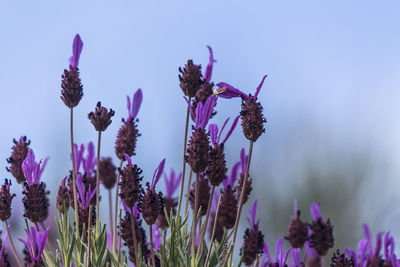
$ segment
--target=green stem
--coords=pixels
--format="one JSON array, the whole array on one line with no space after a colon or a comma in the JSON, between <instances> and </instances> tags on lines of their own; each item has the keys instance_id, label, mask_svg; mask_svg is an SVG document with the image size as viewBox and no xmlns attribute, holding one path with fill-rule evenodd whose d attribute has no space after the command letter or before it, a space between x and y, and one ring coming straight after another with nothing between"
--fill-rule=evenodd
<instances>
[{"instance_id":1,"label":"green stem","mask_svg":"<svg viewBox=\"0 0 400 267\"><path fill-rule=\"evenodd\" d=\"M76 178L76 174L75 157L74 148L73 129L73 109L71 106L70 111L70 138L71 146L72 162L73 174L72 172L73 180L73 193L74 203L75 217L76 235L76 239L79 240L79 221L78 210L77 197ZM78 255L79 258L80 258L80 256ZM80 259L79 259L79 261L80 263Z\"/></svg>"},{"instance_id":2,"label":"green stem","mask_svg":"<svg viewBox=\"0 0 400 267\"><path fill-rule=\"evenodd\" d=\"M100 211L99 202L99 195L100 187L99 189L100 173L100 153L101 135L101 131L98 131L98 136L97 155L97 161L96 180L96 205L97 209L96 216L96 231L97 231L99 223L99 215Z\"/></svg>"},{"instance_id":3,"label":"green stem","mask_svg":"<svg viewBox=\"0 0 400 267\"><path fill-rule=\"evenodd\" d=\"M153 267L155 267L155 263L154 250L153 235L152 226L150 223L149 227L150 233L150 239L151 249L151 253L152 263Z\"/></svg>"},{"instance_id":4,"label":"green stem","mask_svg":"<svg viewBox=\"0 0 400 267\"><path fill-rule=\"evenodd\" d=\"M196 174L195 195L195 200L193 212L193 217L192 236L192 252L191 250L192 256L192 264L194 264L194 262L196 254L196 247L195 249L196 237L197 224L198 214L198 199L199 175L201 174L197 173Z\"/></svg>"},{"instance_id":5,"label":"green stem","mask_svg":"<svg viewBox=\"0 0 400 267\"><path fill-rule=\"evenodd\" d=\"M112 194L111 189L108 190L109 206L109 215L110 225L110 229L111 237L113 237L113 219L112 202Z\"/></svg>"},{"instance_id":6,"label":"green stem","mask_svg":"<svg viewBox=\"0 0 400 267\"><path fill-rule=\"evenodd\" d=\"M118 200L119 184L120 176L119 172L121 169L123 164L123 160L121 158L118 172L116 184L115 200L114 219L114 225L113 238L113 242L112 247L113 253L116 252L115 248L116 243L117 229L117 223L118 205Z\"/></svg>"},{"instance_id":7,"label":"green stem","mask_svg":"<svg viewBox=\"0 0 400 267\"><path fill-rule=\"evenodd\" d=\"M178 205L177 216L180 214L182 198L183 194L184 183L185 179L186 163L186 157L185 159L186 154L187 136L188 132L189 118L189 107L188 105L186 114L185 131L184 137L183 154L183 159L182 176L181 180L180 193ZM189 97L189 103L191 103L191 97Z\"/></svg>"},{"instance_id":8,"label":"green stem","mask_svg":"<svg viewBox=\"0 0 400 267\"><path fill-rule=\"evenodd\" d=\"M216 211L215 218L213 226L211 239L210 241L210 245L208 250L207 255L204 266L207 266L207 264L212 248L215 237L215 234L217 221L220 205L222 197L222 195L220 195L218 201L217 209Z\"/></svg>"},{"instance_id":9,"label":"green stem","mask_svg":"<svg viewBox=\"0 0 400 267\"><path fill-rule=\"evenodd\" d=\"M203 224L203 228L200 222L200 234L199 239L200 241L203 240L207 227L211 206L213 199L214 192L215 190L215 186L212 186L212 188L208 203L207 211L205 221ZM197 252L196 259L198 259L200 255L200 253L202 246L202 242L200 242L198 251Z\"/></svg>"}]
</instances>

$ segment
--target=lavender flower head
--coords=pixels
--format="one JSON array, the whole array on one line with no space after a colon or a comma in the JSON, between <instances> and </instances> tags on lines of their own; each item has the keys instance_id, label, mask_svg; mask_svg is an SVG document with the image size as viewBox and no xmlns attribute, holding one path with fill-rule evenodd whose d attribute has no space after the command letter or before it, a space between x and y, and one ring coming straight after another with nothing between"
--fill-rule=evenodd
<instances>
[{"instance_id":1,"label":"lavender flower head","mask_svg":"<svg viewBox=\"0 0 400 267\"><path fill-rule=\"evenodd\" d=\"M78 193L77 199L78 203L79 229L81 235L83 230L87 230L89 223L89 218L91 202L92 202L96 193L97 188L96 188L92 191L91 187L87 190L85 189L85 185L83 181L83 176L79 173L77 177L76 176L77 195ZM92 205L91 225L93 226L96 222L96 211L95 209L96 207Z\"/></svg>"},{"instance_id":2,"label":"lavender flower head","mask_svg":"<svg viewBox=\"0 0 400 267\"><path fill-rule=\"evenodd\" d=\"M300 211L298 208L297 201L295 198L294 203L294 215L288 228L288 232L286 237L285 237L290 243L293 248L302 248L305 242L307 241L308 237L308 229L307 224L303 222L300 218Z\"/></svg>"},{"instance_id":3,"label":"lavender flower head","mask_svg":"<svg viewBox=\"0 0 400 267\"><path fill-rule=\"evenodd\" d=\"M26 234L26 240L19 238L20 241L25 244L25 250L28 252L25 256L25 266L33 267L38 266L44 266L41 256L45 248L45 243L46 245L48 231L51 229L48 226L45 231L37 231L35 227L32 225L29 232L26 228L25 230Z\"/></svg>"},{"instance_id":4,"label":"lavender flower head","mask_svg":"<svg viewBox=\"0 0 400 267\"><path fill-rule=\"evenodd\" d=\"M214 146L210 148L209 157L209 162L206 171L206 175L209 180L211 185L215 186L219 186L220 184L226 176L227 171L224 150L224 145L234 130L237 124L239 116L234 120L230 129L222 142L220 142L221 136L224 129L230 118L227 119L224 123L218 135L218 126L215 124L209 124L209 130L211 141Z\"/></svg>"},{"instance_id":5,"label":"lavender flower head","mask_svg":"<svg viewBox=\"0 0 400 267\"><path fill-rule=\"evenodd\" d=\"M116 182L117 177L116 172L116 168L112 161L111 157L105 157L107 158L102 158L99 165L100 165L100 178L104 186L108 189L112 189Z\"/></svg>"},{"instance_id":6,"label":"lavender flower head","mask_svg":"<svg viewBox=\"0 0 400 267\"><path fill-rule=\"evenodd\" d=\"M11 217L11 205L13 198L17 195L15 194L10 194L10 189L11 183L12 182L7 179L5 179L5 183L1 186L0 191L0 220L5 221Z\"/></svg>"},{"instance_id":7,"label":"lavender flower head","mask_svg":"<svg viewBox=\"0 0 400 267\"><path fill-rule=\"evenodd\" d=\"M166 194L163 200L164 202L165 209L167 213L168 217L170 214L172 210L173 215L176 215L176 211L177 201L173 196L176 191L178 188L181 182L182 175L181 171L177 176L173 169L171 169L170 174L169 176L164 173L164 178L166 190ZM159 227L163 228L168 227L168 222L165 215L164 211L162 210L158 219L157 223Z\"/></svg>"},{"instance_id":8,"label":"lavender flower head","mask_svg":"<svg viewBox=\"0 0 400 267\"><path fill-rule=\"evenodd\" d=\"M4 236L4 238L1 244L0 253L0 266L3 267L11 267L11 266L8 260L8 255L5 251L5 247L6 241L8 237L8 233L6 232Z\"/></svg>"},{"instance_id":9,"label":"lavender flower head","mask_svg":"<svg viewBox=\"0 0 400 267\"><path fill-rule=\"evenodd\" d=\"M316 250L319 256L325 256L329 249L333 247L334 240L333 237L333 227L331 224L329 219L325 222L320 214L320 210L319 203L312 203L311 208L311 214L313 218L313 222L310 226L311 234L309 237L310 241L310 247Z\"/></svg>"},{"instance_id":10,"label":"lavender flower head","mask_svg":"<svg viewBox=\"0 0 400 267\"><path fill-rule=\"evenodd\" d=\"M69 70L64 70L62 77L62 81L61 88L62 86L61 94L61 98L67 107L71 108L78 105L83 95L83 89L79 75L79 71L78 67L80 55L83 47L83 43L78 33L74 38L73 45L73 54L69 60Z\"/></svg>"},{"instance_id":11,"label":"lavender flower head","mask_svg":"<svg viewBox=\"0 0 400 267\"><path fill-rule=\"evenodd\" d=\"M165 163L165 159L163 159L155 170L151 184L147 183L147 189L145 195L143 196L142 211L142 216L145 222L149 225L154 224L157 220L160 214L163 209L163 204L162 193L160 192L157 194L155 190L155 187L164 172Z\"/></svg>"},{"instance_id":12,"label":"lavender flower head","mask_svg":"<svg viewBox=\"0 0 400 267\"><path fill-rule=\"evenodd\" d=\"M180 86L182 90L185 95L190 97L194 97L199 89L199 88L203 83L201 70L201 66L199 65L195 65L192 60L188 60L186 65L185 65L183 69L180 66L179 69L178 69L180 73L178 77L180 82Z\"/></svg>"},{"instance_id":13,"label":"lavender flower head","mask_svg":"<svg viewBox=\"0 0 400 267\"><path fill-rule=\"evenodd\" d=\"M273 260L270 254L268 245L264 241L263 250L264 256L261 262L261 266L264 267L271 267L269 266L278 267L283 267L287 266L286 262L287 262L289 255L291 251L291 247L285 251L283 247L283 238L279 238L276 242L276 256Z\"/></svg>"},{"instance_id":14,"label":"lavender flower head","mask_svg":"<svg viewBox=\"0 0 400 267\"><path fill-rule=\"evenodd\" d=\"M132 103L129 96L127 96L127 100L128 116L126 120L124 119L121 121L125 124L119 129L115 145L115 151L118 158L122 160L126 160L124 154L128 154L129 157L135 155L135 151L137 138L140 135L137 128L137 120L136 118L140 108L143 98L142 90L138 89L135 93L132 99Z\"/></svg>"},{"instance_id":15,"label":"lavender flower head","mask_svg":"<svg viewBox=\"0 0 400 267\"><path fill-rule=\"evenodd\" d=\"M217 98L211 95L203 106L202 102L198 104L196 110L196 116L190 107L191 114L195 117L195 126L189 141L187 149L187 161L190 166L195 173L199 173L203 172L206 168L208 164L209 160L209 138L204 130L209 120L216 102ZM189 101L188 103L189 107L190 105Z\"/></svg>"},{"instance_id":16,"label":"lavender flower head","mask_svg":"<svg viewBox=\"0 0 400 267\"><path fill-rule=\"evenodd\" d=\"M215 191L213 197L213 201L211 207L210 215L209 232L210 241L211 240L214 224L216 219L217 221L215 229L215 240L219 242L220 243L223 237L224 231L223 227L222 227L221 223L218 223L220 216L220 214L219 214L217 219L216 214L216 213L218 206L219 197L220 195L218 191Z\"/></svg>"},{"instance_id":17,"label":"lavender flower head","mask_svg":"<svg viewBox=\"0 0 400 267\"><path fill-rule=\"evenodd\" d=\"M223 180L223 184L224 188L222 194L221 202L219 211L218 220L222 227L230 229L234 226L237 214L238 204L238 200L235 193L234 184L237 178L238 169L239 165L237 162L233 167L231 171L231 175Z\"/></svg>"},{"instance_id":18,"label":"lavender flower head","mask_svg":"<svg viewBox=\"0 0 400 267\"><path fill-rule=\"evenodd\" d=\"M238 195L238 199L242 198L241 197L242 190L244 183L245 173L247 165L248 156L246 153L244 148L241 149L240 160L240 169L238 185L237 184L236 188ZM246 185L246 187L244 191L244 194L243 203L246 203L251 193L253 180L248 174Z\"/></svg>"},{"instance_id":19,"label":"lavender flower head","mask_svg":"<svg viewBox=\"0 0 400 267\"><path fill-rule=\"evenodd\" d=\"M42 160L40 160L38 164L35 160L35 155L32 149L30 149L27 156L22 165L23 172L27 180L24 184L23 199L24 207L25 211L24 216L31 220L31 222L42 222L47 218L48 214L49 201L47 195L49 194L44 183L40 182L40 178L44 170L48 160L48 158L45 159L42 166Z\"/></svg>"},{"instance_id":20,"label":"lavender flower head","mask_svg":"<svg viewBox=\"0 0 400 267\"><path fill-rule=\"evenodd\" d=\"M162 239L161 232L159 226L156 225L153 230L152 233L153 231L153 245L155 250L158 250L163 241Z\"/></svg>"},{"instance_id":21,"label":"lavender flower head","mask_svg":"<svg viewBox=\"0 0 400 267\"><path fill-rule=\"evenodd\" d=\"M206 214L210 197L210 189L209 180L202 174L199 175L198 186L198 210L200 210L200 216L204 216ZM189 198L191 206L191 207L194 211L195 207L195 204L196 182L195 180L192 185L192 188L190 192Z\"/></svg>"},{"instance_id":22,"label":"lavender flower head","mask_svg":"<svg viewBox=\"0 0 400 267\"><path fill-rule=\"evenodd\" d=\"M257 102L257 98L261 88L267 75L265 75L256 90L256 91L253 97L251 94L248 95L228 84L223 82L217 84L220 97L229 99L235 97L241 97L243 101L242 102L241 119L242 117L242 127L244 135L248 140L255 142L261 135L265 130L263 125L266 121L262 113L262 108L261 103Z\"/></svg>"},{"instance_id":23,"label":"lavender flower head","mask_svg":"<svg viewBox=\"0 0 400 267\"><path fill-rule=\"evenodd\" d=\"M96 106L95 111L88 114L88 117L93 125L95 127L96 131L105 131L112 121L111 118L116 113L111 109L109 110L101 105L101 102L98 102Z\"/></svg>"},{"instance_id":24,"label":"lavender flower head","mask_svg":"<svg viewBox=\"0 0 400 267\"><path fill-rule=\"evenodd\" d=\"M66 185L66 181L68 177L67 175L62 181L59 187L57 195L57 199L56 206L59 211L59 212L64 213L68 211L70 204L71 199L69 190L67 186Z\"/></svg>"},{"instance_id":25,"label":"lavender flower head","mask_svg":"<svg viewBox=\"0 0 400 267\"><path fill-rule=\"evenodd\" d=\"M288 266L291 267L304 267L307 259L308 252L308 248L305 249L304 254L302 260L300 256L301 254L301 249L299 248L294 248L291 250L292 260L288 262Z\"/></svg>"},{"instance_id":26,"label":"lavender flower head","mask_svg":"<svg viewBox=\"0 0 400 267\"><path fill-rule=\"evenodd\" d=\"M212 48L209 46L207 46L208 49L210 54L209 58L209 62L207 66L203 75L203 82L199 87L195 94L195 98L193 99L192 106L193 110L196 110L198 103L200 102L204 104L208 98L209 96L213 95L213 88L214 84L211 81L213 66L213 65L216 61L214 58Z\"/></svg>"},{"instance_id":27,"label":"lavender flower head","mask_svg":"<svg viewBox=\"0 0 400 267\"><path fill-rule=\"evenodd\" d=\"M120 192L119 195L124 202L129 208L133 208L137 202L141 202L143 191L141 183L143 176L141 177L142 171L137 165L133 165L131 160L129 156L125 154L126 159L128 163L125 166L120 172L121 179L119 184L120 188Z\"/></svg>"},{"instance_id":28,"label":"lavender flower head","mask_svg":"<svg viewBox=\"0 0 400 267\"><path fill-rule=\"evenodd\" d=\"M12 147L12 152L11 156L7 159L7 161L10 165L10 167L6 167L6 170L12 174L16 179L18 183L23 183L26 179L24 176L22 168L22 164L26 157L28 153L30 142L31 141L26 138L26 136L22 136L18 141L18 143L14 138L13 141L14 145Z\"/></svg>"},{"instance_id":29,"label":"lavender flower head","mask_svg":"<svg viewBox=\"0 0 400 267\"><path fill-rule=\"evenodd\" d=\"M257 199L248 211L251 218L247 218L250 228L247 228L245 232L243 245L241 252L243 256L243 262L248 266L252 265L256 258L258 254L260 254L263 252L264 236L259 229L259 221L260 220L256 221L257 204Z\"/></svg>"}]
</instances>

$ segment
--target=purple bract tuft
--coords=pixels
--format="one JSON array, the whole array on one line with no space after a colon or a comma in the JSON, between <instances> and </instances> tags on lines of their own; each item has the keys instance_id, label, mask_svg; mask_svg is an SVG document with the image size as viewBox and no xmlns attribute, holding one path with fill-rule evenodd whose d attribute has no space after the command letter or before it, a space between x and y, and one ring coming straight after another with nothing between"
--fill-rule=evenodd
<instances>
[{"instance_id":1,"label":"purple bract tuft","mask_svg":"<svg viewBox=\"0 0 400 267\"><path fill-rule=\"evenodd\" d=\"M111 109L109 110L101 105L101 102L98 102L96 106L95 111L88 114L88 117L93 125L95 127L96 131L105 131L112 121L111 118L116 113Z\"/></svg>"}]
</instances>

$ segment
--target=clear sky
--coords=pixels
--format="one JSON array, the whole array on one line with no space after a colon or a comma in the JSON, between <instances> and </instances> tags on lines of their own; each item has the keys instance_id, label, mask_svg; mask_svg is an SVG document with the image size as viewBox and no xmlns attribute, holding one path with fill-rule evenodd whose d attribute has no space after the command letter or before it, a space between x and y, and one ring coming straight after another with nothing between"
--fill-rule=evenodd
<instances>
[{"instance_id":1,"label":"clear sky","mask_svg":"<svg viewBox=\"0 0 400 267\"><path fill-rule=\"evenodd\" d=\"M143 88L144 100L139 115L141 136L139 140L136 161L144 170L145 177L150 180L154 169L162 158L167 157L167 168L180 168L185 105L179 85L177 68L190 59L205 66L209 60L206 45L212 46L218 63L214 64L213 81L227 81L246 92L253 92L264 74L269 75L259 96L268 121L266 134L256 143L253 169L259 193L274 186L287 190L282 198L288 212L291 199L296 196L307 214L309 205L288 182L302 175L305 161L335 169L330 163L356 155L367 156L375 172L367 172L380 188L384 200L374 201L368 198L371 191L366 191L363 203L373 202L380 215L389 219L367 221L370 210L364 207L356 226L357 238L361 235L360 223L366 221L383 231L393 226L389 221L399 217L399 213L388 208L386 197L393 196L398 189L400 140L399 116L400 52L400 2L396 1L336 1L112 1L26 1L0 1L1 58L0 71L0 107L3 115L0 137L0 158L4 159L0 172L1 179L11 176L5 171L5 158L9 157L12 138L27 135L32 141L32 147L39 157L51 156L44 178L55 196L56 186L69 170L68 110L60 99L61 72L67 67L74 35L79 32L84 43L80 64L81 76L84 87L84 97L76 110L76 141L85 143L96 138L96 133L86 117L98 101L117 111L113 123L103 136L102 155L114 155L114 142L121 118L126 116L126 94L132 95L138 87ZM239 112L240 102L223 100L218 103L215 122L220 123L228 116L234 116ZM247 145L238 128L227 145L228 161L232 163L238 159L240 148ZM357 188L367 190L364 184L358 184ZM289 213L281 214L289 221Z\"/></svg>"}]
</instances>

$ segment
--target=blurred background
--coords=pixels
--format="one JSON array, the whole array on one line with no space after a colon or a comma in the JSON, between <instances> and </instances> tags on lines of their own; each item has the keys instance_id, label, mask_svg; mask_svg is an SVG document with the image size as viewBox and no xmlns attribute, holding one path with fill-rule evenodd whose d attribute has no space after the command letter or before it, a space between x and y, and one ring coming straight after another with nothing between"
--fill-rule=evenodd
<instances>
[{"instance_id":1,"label":"blurred background","mask_svg":"<svg viewBox=\"0 0 400 267\"><path fill-rule=\"evenodd\" d=\"M161 158L167 157L167 169L180 169L186 106L179 87L178 70L189 59L205 67L208 62L207 44L213 47L216 60L212 80L216 82L225 81L246 92L254 92L264 74L269 74L259 95L267 119L266 132L255 144L251 172L255 184L251 199L259 199L259 215L267 243L274 248L276 239L285 235L293 210L293 198L297 199L304 218L310 220L309 207L313 201L320 201L323 216L331 219L334 226L335 248L355 247L362 234L361 223L369 223L373 232L391 230L395 237L400 237L399 183L400 167L398 156L400 149L399 93L400 75L400 2L396 1L200 1L118 1L111 4L104 1L70 1L66 2L38 1L24 3L7 1L0 2L1 56L0 73L1 89L0 106L3 113L0 142L0 180L12 177L6 170L6 160L11 154L12 139L25 134L32 142L31 146L39 158L51 157L43 177L51 192L52 220L55 215L54 202L58 185L71 167L69 159L69 111L60 99L61 74L68 65L74 35L79 32L84 43L80 66L84 97L75 111L75 140L79 143L95 142L97 135L86 116L98 102L117 111L113 122L102 137L101 155L114 156L114 144L121 118L127 116L126 95L132 95L137 88L143 88L144 98L139 115L140 136L134 161L144 170L145 181L150 180ZM249 145L239 126L225 146L229 166L239 160L240 149ZM240 99L222 100L218 104L214 123L220 124L228 117L235 117L240 109ZM21 188L15 183L11 189L19 195L13 202L12 228L22 235L22 217ZM239 233L243 233L248 224L244 215ZM107 203L103 201L105 211Z\"/></svg>"}]
</instances>

